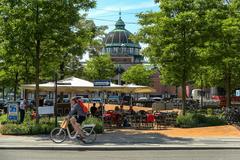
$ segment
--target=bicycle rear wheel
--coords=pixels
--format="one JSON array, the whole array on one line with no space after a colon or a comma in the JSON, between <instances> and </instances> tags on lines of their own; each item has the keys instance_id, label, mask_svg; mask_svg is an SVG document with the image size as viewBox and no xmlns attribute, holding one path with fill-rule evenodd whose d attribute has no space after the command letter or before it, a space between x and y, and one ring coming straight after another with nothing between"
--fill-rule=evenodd
<instances>
[{"instance_id":1,"label":"bicycle rear wheel","mask_svg":"<svg viewBox=\"0 0 240 160\"><path fill-rule=\"evenodd\" d=\"M50 138L53 142L57 143L61 143L64 142L67 136L66 132L63 128L57 127L58 128L54 128L51 132L50 134Z\"/></svg>"},{"instance_id":2,"label":"bicycle rear wheel","mask_svg":"<svg viewBox=\"0 0 240 160\"><path fill-rule=\"evenodd\" d=\"M97 135L96 135L95 131L91 128L84 128L82 129L85 135L84 142L85 140L85 143L89 144L95 142L96 138Z\"/></svg>"}]
</instances>

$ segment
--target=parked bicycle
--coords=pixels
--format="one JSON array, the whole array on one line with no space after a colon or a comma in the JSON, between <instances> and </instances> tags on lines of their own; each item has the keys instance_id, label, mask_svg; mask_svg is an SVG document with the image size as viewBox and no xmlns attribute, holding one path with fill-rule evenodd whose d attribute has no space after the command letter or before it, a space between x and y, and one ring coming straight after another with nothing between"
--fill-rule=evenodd
<instances>
[{"instance_id":1,"label":"parked bicycle","mask_svg":"<svg viewBox=\"0 0 240 160\"><path fill-rule=\"evenodd\" d=\"M239 124L240 122L240 110L238 108L231 107L227 108L223 113L223 117L224 116L226 121L230 124Z\"/></svg>"},{"instance_id":2,"label":"parked bicycle","mask_svg":"<svg viewBox=\"0 0 240 160\"><path fill-rule=\"evenodd\" d=\"M65 141L68 135L69 139L73 140L77 139L82 141L84 143L88 143L86 144L93 143L96 139L96 134L94 130L95 126L95 124L93 124L83 125L81 129L83 132L85 137L82 139L78 137L78 133L74 132L76 131L71 132L68 126L69 122L69 120L65 120L63 121L59 121L61 122L61 126L53 129L50 134L50 138L53 142L57 143L61 143Z\"/></svg>"}]
</instances>

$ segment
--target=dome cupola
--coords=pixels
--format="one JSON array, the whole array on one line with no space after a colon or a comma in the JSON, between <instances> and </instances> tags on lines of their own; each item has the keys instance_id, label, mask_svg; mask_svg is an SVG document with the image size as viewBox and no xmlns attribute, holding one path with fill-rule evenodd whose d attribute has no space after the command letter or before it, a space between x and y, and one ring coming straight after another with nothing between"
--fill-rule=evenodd
<instances>
[{"instance_id":1,"label":"dome cupola","mask_svg":"<svg viewBox=\"0 0 240 160\"><path fill-rule=\"evenodd\" d=\"M121 13L119 13L119 18L116 23L115 25L115 29L107 34L104 40L105 48L104 46L103 52L107 53L111 53L109 54L113 56L119 55L117 56L130 56L139 55L139 52L141 48L139 44L138 43L134 43L130 38L132 35L133 34L126 29L125 28L125 24L121 17Z\"/></svg>"}]
</instances>

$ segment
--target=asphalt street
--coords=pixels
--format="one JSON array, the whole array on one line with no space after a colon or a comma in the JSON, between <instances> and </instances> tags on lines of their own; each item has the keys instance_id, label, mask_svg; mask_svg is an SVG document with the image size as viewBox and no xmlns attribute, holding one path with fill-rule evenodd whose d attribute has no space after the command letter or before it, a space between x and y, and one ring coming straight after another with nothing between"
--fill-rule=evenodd
<instances>
[{"instance_id":1,"label":"asphalt street","mask_svg":"<svg viewBox=\"0 0 240 160\"><path fill-rule=\"evenodd\" d=\"M42 159L47 160L70 160L70 159L74 160L78 159L89 160L124 160L147 160L145 159L152 160L205 160L209 159L214 160L239 160L240 154L240 150L163 150L153 151L149 150L143 151L50 151L28 150L0 150L0 160L38 160Z\"/></svg>"}]
</instances>

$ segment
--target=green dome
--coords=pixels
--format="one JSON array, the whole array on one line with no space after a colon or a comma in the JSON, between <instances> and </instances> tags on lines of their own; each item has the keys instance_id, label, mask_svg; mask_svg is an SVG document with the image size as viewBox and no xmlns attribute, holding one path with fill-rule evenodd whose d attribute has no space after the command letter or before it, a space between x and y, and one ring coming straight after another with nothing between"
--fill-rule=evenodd
<instances>
[{"instance_id":1,"label":"green dome","mask_svg":"<svg viewBox=\"0 0 240 160\"><path fill-rule=\"evenodd\" d=\"M119 18L115 25L115 29L107 34L107 35L104 40L104 42L105 46L104 51L113 55L123 55L121 54L128 55L139 55L139 52L141 48L139 44L138 43L134 43L130 38L130 36L133 34L126 29L125 28L125 24L123 20L122 20L120 16Z\"/></svg>"}]
</instances>

